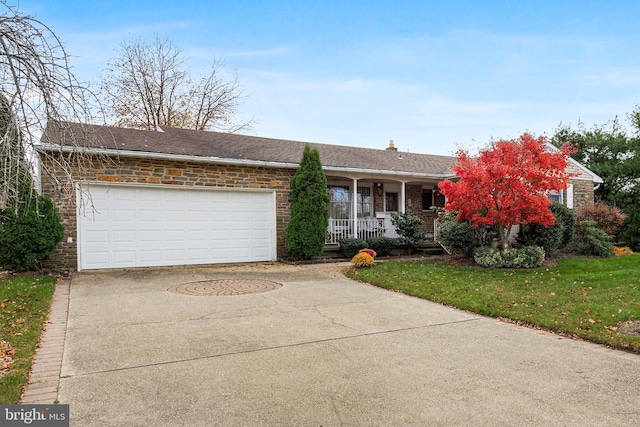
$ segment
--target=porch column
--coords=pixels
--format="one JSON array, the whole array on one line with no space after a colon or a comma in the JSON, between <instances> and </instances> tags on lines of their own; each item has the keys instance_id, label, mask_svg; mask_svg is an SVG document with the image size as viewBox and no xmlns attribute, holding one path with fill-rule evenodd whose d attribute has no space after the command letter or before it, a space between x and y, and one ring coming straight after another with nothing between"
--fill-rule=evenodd
<instances>
[{"instance_id":1,"label":"porch column","mask_svg":"<svg viewBox=\"0 0 640 427\"><path fill-rule=\"evenodd\" d=\"M357 208L357 182L358 180L354 178L353 180L352 205L352 213L351 218L353 225L352 229L353 231L353 238L357 238L358 234Z\"/></svg>"},{"instance_id":2,"label":"porch column","mask_svg":"<svg viewBox=\"0 0 640 427\"><path fill-rule=\"evenodd\" d=\"M401 182L401 188L399 204L399 212L402 214L406 213L405 212L405 194L406 186L405 182Z\"/></svg>"}]
</instances>

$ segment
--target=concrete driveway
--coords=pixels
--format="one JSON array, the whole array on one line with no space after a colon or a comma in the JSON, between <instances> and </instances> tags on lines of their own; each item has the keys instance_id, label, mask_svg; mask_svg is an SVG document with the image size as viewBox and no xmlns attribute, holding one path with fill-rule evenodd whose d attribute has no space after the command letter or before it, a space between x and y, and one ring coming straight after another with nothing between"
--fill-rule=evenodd
<instances>
[{"instance_id":1,"label":"concrete driveway","mask_svg":"<svg viewBox=\"0 0 640 427\"><path fill-rule=\"evenodd\" d=\"M72 425L155 426L254 426L504 425L597 426L640 425L640 357L490 319L348 280L338 272L346 264L291 266L272 263L230 267L150 269L76 273L72 281L59 402L70 404ZM225 283L240 291L274 289L258 293L227 296L215 295Z\"/></svg>"}]
</instances>

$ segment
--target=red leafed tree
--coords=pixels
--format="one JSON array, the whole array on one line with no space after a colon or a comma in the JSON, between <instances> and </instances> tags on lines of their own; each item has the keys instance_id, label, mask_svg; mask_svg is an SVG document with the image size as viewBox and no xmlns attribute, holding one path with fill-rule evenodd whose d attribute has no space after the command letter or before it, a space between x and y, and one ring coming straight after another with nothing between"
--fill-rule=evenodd
<instances>
[{"instance_id":1,"label":"red leafed tree","mask_svg":"<svg viewBox=\"0 0 640 427\"><path fill-rule=\"evenodd\" d=\"M458 212L458 221L468 220L474 225L494 225L498 230L503 248L509 248L511 226L528 223L537 223L550 226L554 224L555 219L549 208L551 202L547 197L551 190L559 191L565 189L571 174L566 171L567 159L574 149L571 145L567 144L558 149L546 146L544 137L535 138L525 133L517 139L496 141L481 151L477 157L470 157L466 151L457 152L457 163L452 169L459 178L456 182L445 180L438 186L447 199L445 210Z\"/></svg>"}]
</instances>

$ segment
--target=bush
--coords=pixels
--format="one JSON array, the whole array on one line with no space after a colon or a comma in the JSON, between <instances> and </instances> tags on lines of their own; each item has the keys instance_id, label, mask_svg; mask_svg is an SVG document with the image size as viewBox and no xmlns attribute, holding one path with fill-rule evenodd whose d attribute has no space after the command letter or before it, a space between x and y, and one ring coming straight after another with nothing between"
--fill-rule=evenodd
<instances>
[{"instance_id":1,"label":"bush","mask_svg":"<svg viewBox=\"0 0 640 427\"><path fill-rule=\"evenodd\" d=\"M369 248L365 248L360 250L359 253L366 253L371 256L374 260L377 255L377 253L373 250Z\"/></svg>"},{"instance_id":2,"label":"bush","mask_svg":"<svg viewBox=\"0 0 640 427\"><path fill-rule=\"evenodd\" d=\"M587 206L580 212L579 219L581 221L595 221L598 227L606 233L610 235L616 235L625 221L626 216L620 209L614 206L610 206L604 203L597 203L592 206Z\"/></svg>"},{"instance_id":3,"label":"bush","mask_svg":"<svg viewBox=\"0 0 640 427\"><path fill-rule=\"evenodd\" d=\"M564 230L564 226L556 217L556 223L552 226L545 226L537 223L525 224L522 225L518 234L517 239L518 242L523 245L542 247L546 254L550 254L559 249L563 240Z\"/></svg>"},{"instance_id":4,"label":"bush","mask_svg":"<svg viewBox=\"0 0 640 427\"><path fill-rule=\"evenodd\" d=\"M608 257L613 255L613 238L598 227L596 221L580 221L576 228L576 234L572 243L572 250L580 254L587 255L593 255L603 257Z\"/></svg>"},{"instance_id":5,"label":"bush","mask_svg":"<svg viewBox=\"0 0 640 427\"><path fill-rule=\"evenodd\" d=\"M491 268L499 268L503 266L503 261L501 252L499 249L488 246L483 246L476 248L473 252L473 257L476 263L484 267Z\"/></svg>"},{"instance_id":6,"label":"bush","mask_svg":"<svg viewBox=\"0 0 640 427\"><path fill-rule=\"evenodd\" d=\"M290 221L286 229L286 241L291 257L298 259L308 259L322 254L326 242L329 217L328 207L329 199L325 173L323 172L319 154L317 149L312 149L306 144L299 167L290 181L291 213Z\"/></svg>"},{"instance_id":7,"label":"bush","mask_svg":"<svg viewBox=\"0 0 640 427\"><path fill-rule=\"evenodd\" d=\"M374 259L372 256L365 252L360 252L353 257L351 261L356 267L369 267L373 265L374 263Z\"/></svg>"},{"instance_id":8,"label":"bush","mask_svg":"<svg viewBox=\"0 0 640 427\"><path fill-rule=\"evenodd\" d=\"M395 247L398 246L398 240L394 238L386 237L376 237L365 240L368 248L374 249L379 256L388 256Z\"/></svg>"},{"instance_id":9,"label":"bush","mask_svg":"<svg viewBox=\"0 0 640 427\"><path fill-rule=\"evenodd\" d=\"M458 222L457 218L457 214L453 212L444 212L439 215L438 241L449 253L462 255L466 257L472 258L474 249L483 246L491 246L493 239L499 239L499 235L494 226L486 225L473 226L469 221Z\"/></svg>"},{"instance_id":10,"label":"bush","mask_svg":"<svg viewBox=\"0 0 640 427\"><path fill-rule=\"evenodd\" d=\"M17 213L10 209L3 211L0 215L0 268L18 271L25 271L38 268L41 264L50 254L63 237L63 228L52 201L47 197L37 196L24 208L20 209Z\"/></svg>"},{"instance_id":11,"label":"bush","mask_svg":"<svg viewBox=\"0 0 640 427\"><path fill-rule=\"evenodd\" d=\"M556 223L560 222L563 226L563 230L562 239L559 249L566 247L570 243L574 236L575 232L576 221L576 217L572 209L570 209L564 205L556 202L551 205L550 209L556 218Z\"/></svg>"},{"instance_id":12,"label":"bush","mask_svg":"<svg viewBox=\"0 0 640 427\"><path fill-rule=\"evenodd\" d=\"M425 239L425 232L422 228L424 221L410 211L406 211L405 213L399 214L392 214L391 222L395 226L397 234L400 236L400 242L410 248L420 245Z\"/></svg>"},{"instance_id":13,"label":"bush","mask_svg":"<svg viewBox=\"0 0 640 427\"><path fill-rule=\"evenodd\" d=\"M614 245L613 249L614 255L617 256L622 256L629 255L633 254L633 251L628 247L615 247Z\"/></svg>"},{"instance_id":14,"label":"bush","mask_svg":"<svg viewBox=\"0 0 640 427\"><path fill-rule=\"evenodd\" d=\"M467 256L471 255L476 244L476 238L473 226L468 221L458 222L457 220L446 219L439 222L438 233L438 241L449 253Z\"/></svg>"},{"instance_id":15,"label":"bush","mask_svg":"<svg viewBox=\"0 0 640 427\"><path fill-rule=\"evenodd\" d=\"M354 238L348 238L339 240L339 247L342 254L344 256L347 258L351 258L355 256L360 250L368 247L367 243L365 240Z\"/></svg>"},{"instance_id":16,"label":"bush","mask_svg":"<svg viewBox=\"0 0 640 427\"><path fill-rule=\"evenodd\" d=\"M545 252L543 248L539 246L526 246L519 249L510 249L503 252L502 255L504 264L503 266L507 268L534 268L539 267L543 264L545 257Z\"/></svg>"},{"instance_id":17,"label":"bush","mask_svg":"<svg viewBox=\"0 0 640 427\"><path fill-rule=\"evenodd\" d=\"M546 226L534 223L522 225L517 237L517 241L524 246L541 246L546 254L550 254L559 249L566 246L571 240L574 234L575 226L575 217L570 209L565 206L558 203L553 203L549 210L554 214L555 222L553 226Z\"/></svg>"},{"instance_id":18,"label":"bush","mask_svg":"<svg viewBox=\"0 0 640 427\"><path fill-rule=\"evenodd\" d=\"M504 251L500 251L499 249L485 246L474 249L474 260L481 266L489 268L535 268L540 266L544 263L545 255L543 248L535 246L529 246L518 249L508 249Z\"/></svg>"}]
</instances>

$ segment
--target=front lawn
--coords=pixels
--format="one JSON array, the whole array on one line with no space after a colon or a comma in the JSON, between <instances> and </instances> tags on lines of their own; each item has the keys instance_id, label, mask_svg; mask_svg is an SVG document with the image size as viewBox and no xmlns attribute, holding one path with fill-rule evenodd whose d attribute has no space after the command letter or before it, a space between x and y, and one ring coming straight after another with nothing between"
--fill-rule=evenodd
<instances>
[{"instance_id":1,"label":"front lawn","mask_svg":"<svg viewBox=\"0 0 640 427\"><path fill-rule=\"evenodd\" d=\"M22 390L28 380L33 358L43 325L47 317L56 283L56 277L50 276L9 276L0 279L0 404L14 404L19 402Z\"/></svg>"},{"instance_id":2,"label":"front lawn","mask_svg":"<svg viewBox=\"0 0 640 427\"><path fill-rule=\"evenodd\" d=\"M640 320L640 254L609 258L573 258L559 259L557 267L532 269L488 269L478 266L458 265L446 260L425 260L380 262L369 268L352 269L346 274L351 278L433 301L492 317L505 318L614 347L640 353L640 338L618 333L619 323L632 320Z\"/></svg>"}]
</instances>

